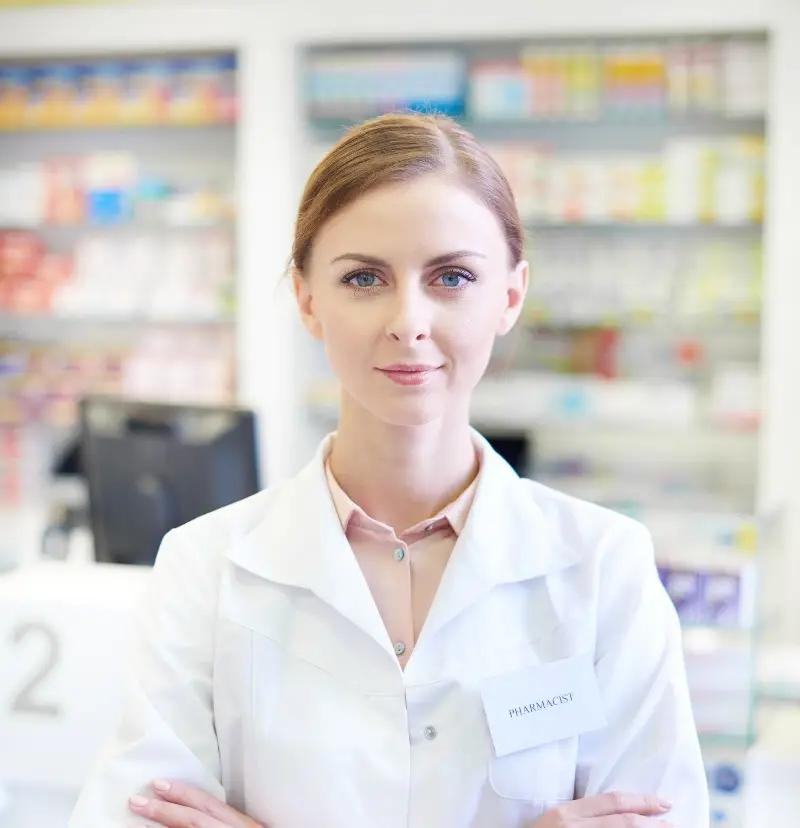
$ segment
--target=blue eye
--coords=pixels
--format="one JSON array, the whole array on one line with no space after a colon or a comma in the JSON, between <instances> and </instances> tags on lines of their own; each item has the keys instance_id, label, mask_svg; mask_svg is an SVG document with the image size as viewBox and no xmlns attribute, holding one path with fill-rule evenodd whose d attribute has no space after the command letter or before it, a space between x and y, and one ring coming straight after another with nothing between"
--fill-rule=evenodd
<instances>
[{"instance_id":1,"label":"blue eye","mask_svg":"<svg viewBox=\"0 0 800 828\"><path fill-rule=\"evenodd\" d=\"M470 282L475 281L475 278L466 272L458 270L452 270L444 273L439 276L440 284L451 289L463 287L465 282Z\"/></svg>"},{"instance_id":2,"label":"blue eye","mask_svg":"<svg viewBox=\"0 0 800 828\"><path fill-rule=\"evenodd\" d=\"M378 277L374 274L367 271L362 271L345 276L344 282L349 285L361 288L370 288L378 285Z\"/></svg>"}]
</instances>

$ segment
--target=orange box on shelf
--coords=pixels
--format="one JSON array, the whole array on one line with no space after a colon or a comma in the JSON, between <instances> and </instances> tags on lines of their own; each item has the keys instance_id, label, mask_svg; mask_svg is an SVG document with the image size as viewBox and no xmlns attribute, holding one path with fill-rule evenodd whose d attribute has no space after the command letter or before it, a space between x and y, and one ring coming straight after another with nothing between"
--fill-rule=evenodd
<instances>
[{"instance_id":1,"label":"orange box on shelf","mask_svg":"<svg viewBox=\"0 0 800 828\"><path fill-rule=\"evenodd\" d=\"M187 68L192 97L194 102L196 121L200 123L212 123L217 119L218 103L221 93L221 67L215 59L206 58L190 61Z\"/></svg>"},{"instance_id":2,"label":"orange box on shelf","mask_svg":"<svg viewBox=\"0 0 800 828\"><path fill-rule=\"evenodd\" d=\"M167 117L168 122L179 125L189 125L203 123L203 106L202 85L198 82L199 76L196 66L196 61L189 59L178 59L170 62L169 69L169 85L170 93Z\"/></svg>"},{"instance_id":3,"label":"orange box on shelf","mask_svg":"<svg viewBox=\"0 0 800 828\"><path fill-rule=\"evenodd\" d=\"M75 117L75 123L86 126L112 126L121 123L124 100L125 66L121 61L104 61L79 67L78 72L78 93Z\"/></svg>"},{"instance_id":4,"label":"orange box on shelf","mask_svg":"<svg viewBox=\"0 0 800 828\"><path fill-rule=\"evenodd\" d=\"M78 67L73 64L55 64L43 68L41 75L38 80L40 93L42 97L41 105L43 109L41 126L57 128L68 126L73 122L76 103L78 95Z\"/></svg>"},{"instance_id":5,"label":"orange box on shelf","mask_svg":"<svg viewBox=\"0 0 800 828\"><path fill-rule=\"evenodd\" d=\"M8 67L4 66L0 66L0 130L8 128L10 120L11 100L11 93L12 89L10 72Z\"/></svg>"},{"instance_id":6,"label":"orange box on shelf","mask_svg":"<svg viewBox=\"0 0 800 828\"><path fill-rule=\"evenodd\" d=\"M169 64L163 60L137 60L126 63L124 71L123 96L119 114L122 123L133 125L150 125L163 123L166 119L169 101Z\"/></svg>"},{"instance_id":7,"label":"orange box on shelf","mask_svg":"<svg viewBox=\"0 0 800 828\"><path fill-rule=\"evenodd\" d=\"M83 160L78 158L51 159L45 163L45 221L52 224L63 225L72 225L82 223L86 217L86 199L83 183Z\"/></svg>"},{"instance_id":8,"label":"orange box on shelf","mask_svg":"<svg viewBox=\"0 0 800 828\"><path fill-rule=\"evenodd\" d=\"M46 83L47 71L45 67L37 66L30 69L28 92L23 113L23 128L41 128L48 125L48 105L46 91Z\"/></svg>"},{"instance_id":9,"label":"orange box on shelf","mask_svg":"<svg viewBox=\"0 0 800 828\"><path fill-rule=\"evenodd\" d=\"M25 114L28 104L28 97L31 91L31 84L32 68L27 66L8 66L0 69L0 128L7 129L22 129L25 124Z\"/></svg>"}]
</instances>

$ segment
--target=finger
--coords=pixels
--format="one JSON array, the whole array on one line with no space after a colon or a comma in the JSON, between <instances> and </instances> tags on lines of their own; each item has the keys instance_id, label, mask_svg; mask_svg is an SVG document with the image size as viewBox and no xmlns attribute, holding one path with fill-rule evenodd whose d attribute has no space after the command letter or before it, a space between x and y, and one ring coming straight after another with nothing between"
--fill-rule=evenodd
<instances>
[{"instance_id":1,"label":"finger","mask_svg":"<svg viewBox=\"0 0 800 828\"><path fill-rule=\"evenodd\" d=\"M578 800L563 807L569 816L581 818L601 817L624 814L636 814L644 816L656 816L663 815L671 809L671 803L652 795L633 794L618 792L611 792Z\"/></svg>"},{"instance_id":2,"label":"finger","mask_svg":"<svg viewBox=\"0 0 800 828\"><path fill-rule=\"evenodd\" d=\"M189 807L162 801L158 799L150 799L140 796L132 796L129 801L129 806L134 813L167 828L224 828L224 824L212 817Z\"/></svg>"},{"instance_id":3,"label":"finger","mask_svg":"<svg viewBox=\"0 0 800 828\"><path fill-rule=\"evenodd\" d=\"M621 814L605 816L594 819L589 819L586 824L588 828L677 828L673 824L660 820L655 820L647 816L627 813L629 814Z\"/></svg>"},{"instance_id":4,"label":"finger","mask_svg":"<svg viewBox=\"0 0 800 828\"><path fill-rule=\"evenodd\" d=\"M209 793L180 781L155 780L152 785L157 797L165 801L186 806L214 818L224 825L233 828L252 828L257 824Z\"/></svg>"}]
</instances>

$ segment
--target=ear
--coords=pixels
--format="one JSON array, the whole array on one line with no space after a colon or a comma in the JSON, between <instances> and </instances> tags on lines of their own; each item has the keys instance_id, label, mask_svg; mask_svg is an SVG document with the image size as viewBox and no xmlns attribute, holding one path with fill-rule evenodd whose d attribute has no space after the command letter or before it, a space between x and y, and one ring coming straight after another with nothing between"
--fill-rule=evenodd
<instances>
[{"instance_id":1,"label":"ear","mask_svg":"<svg viewBox=\"0 0 800 828\"><path fill-rule=\"evenodd\" d=\"M315 314L313 298L309 277L303 274L294 267L291 272L294 292L303 325L310 334L318 340L322 341L322 328Z\"/></svg>"},{"instance_id":2,"label":"ear","mask_svg":"<svg viewBox=\"0 0 800 828\"><path fill-rule=\"evenodd\" d=\"M520 315L527 292L529 283L529 263L523 259L509 274L506 294L507 302L498 324L497 334L501 336L512 330Z\"/></svg>"}]
</instances>

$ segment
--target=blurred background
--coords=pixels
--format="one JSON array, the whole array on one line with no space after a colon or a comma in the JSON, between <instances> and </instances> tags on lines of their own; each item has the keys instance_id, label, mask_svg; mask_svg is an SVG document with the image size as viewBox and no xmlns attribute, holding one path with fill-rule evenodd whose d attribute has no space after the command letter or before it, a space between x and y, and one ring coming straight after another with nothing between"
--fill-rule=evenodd
<instances>
[{"instance_id":1,"label":"blurred background","mask_svg":"<svg viewBox=\"0 0 800 828\"><path fill-rule=\"evenodd\" d=\"M336 420L337 391L320 349L301 332L287 286L283 283L298 193L311 168L349 125L382 112L410 108L450 113L488 145L512 183L527 232L533 283L518 332L501 343L475 399L473 422L522 474L637 517L652 530L661 576L681 615L690 684L712 792L712 825L736 828L796 826L800 802L800 423L800 3L796 0L675 0L670 4L623 0L477 3L407 2L390 9L360 0L286 4L252 1L0 2L0 828L64 828L78 789L119 714L127 625L165 530L296 472Z\"/></svg>"}]
</instances>

